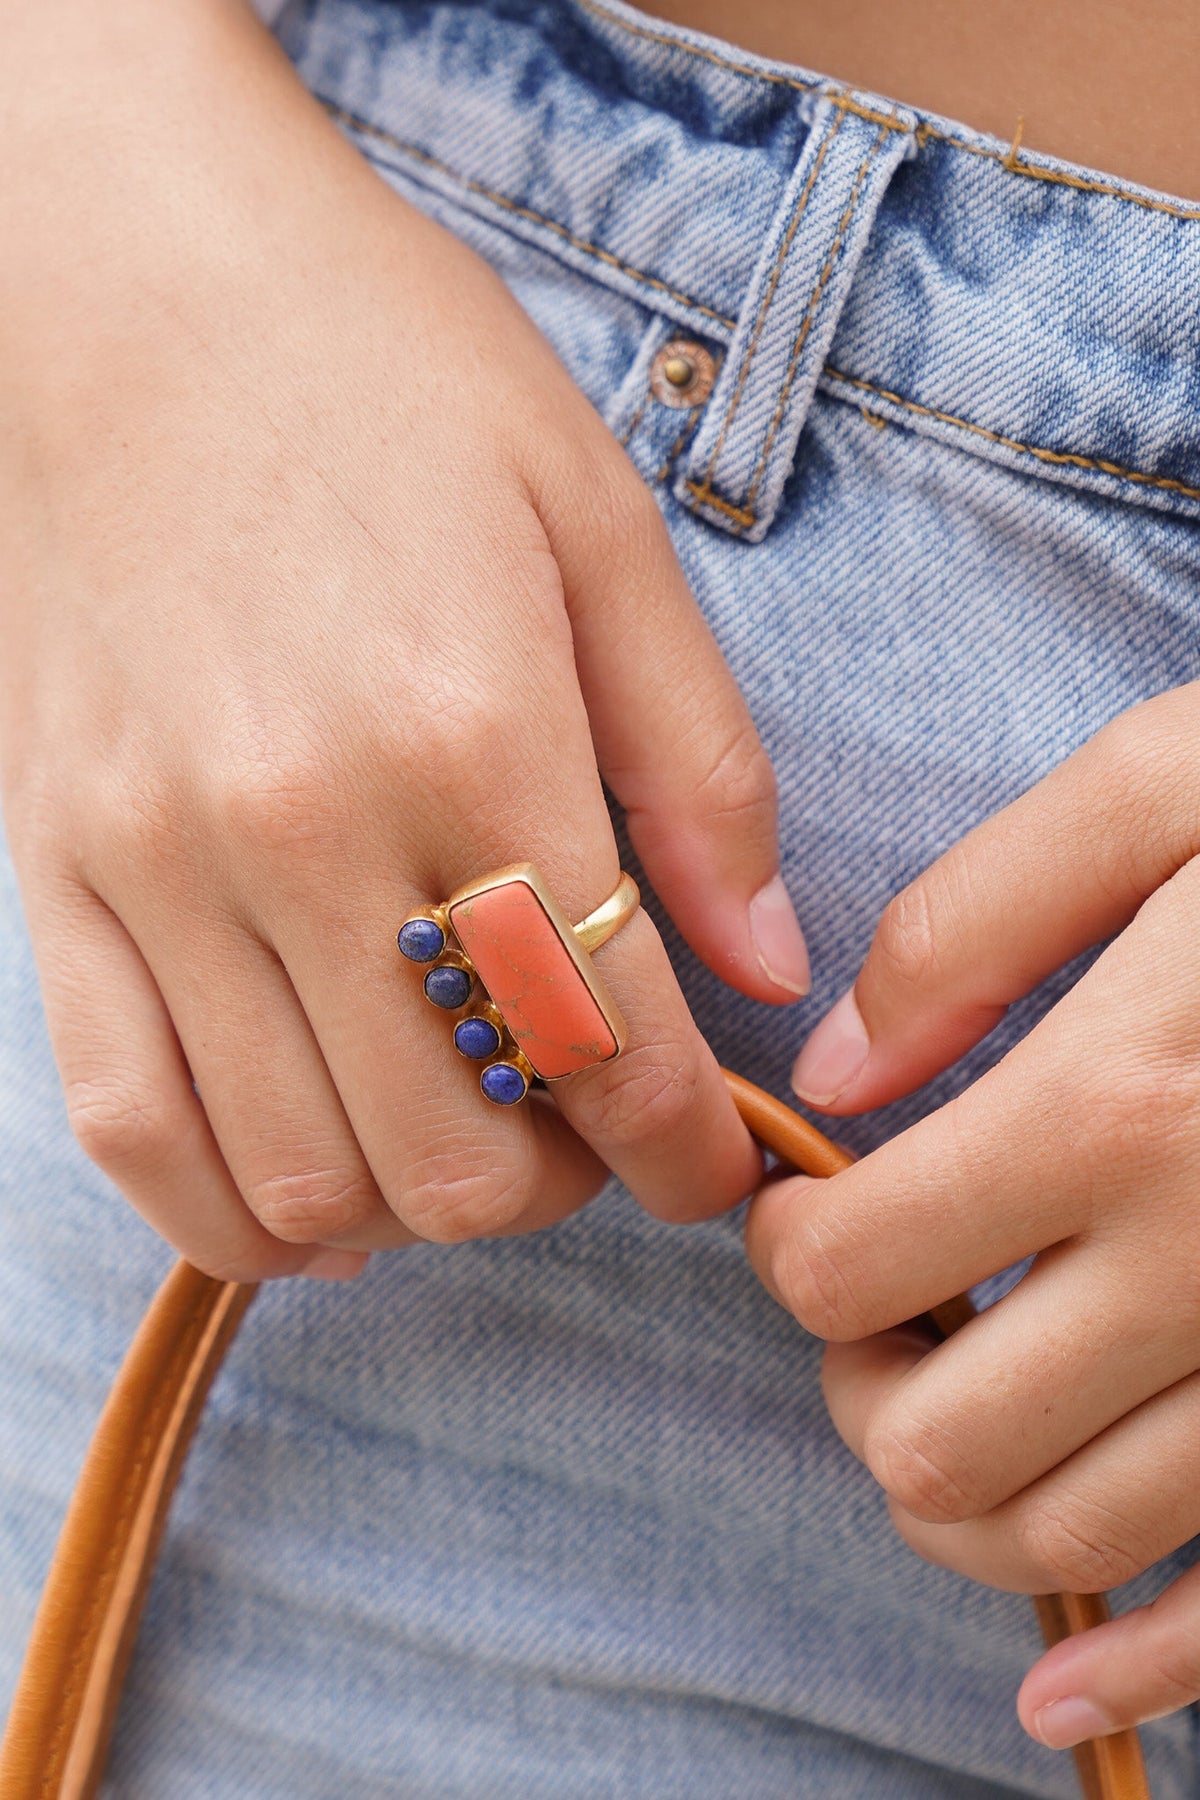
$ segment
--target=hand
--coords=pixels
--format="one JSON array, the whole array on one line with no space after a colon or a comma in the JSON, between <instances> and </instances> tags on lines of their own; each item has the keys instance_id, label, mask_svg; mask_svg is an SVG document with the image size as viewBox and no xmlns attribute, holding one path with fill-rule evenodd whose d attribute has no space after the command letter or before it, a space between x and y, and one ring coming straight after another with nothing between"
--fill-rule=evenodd
<instances>
[{"instance_id":1,"label":"hand","mask_svg":"<svg viewBox=\"0 0 1200 1800\"><path fill-rule=\"evenodd\" d=\"M631 1030L628 1053L511 1112L489 1106L394 946L400 919L474 875L517 859L536 862L575 918L612 891L619 865L600 775L628 810L632 838L663 900L698 953L748 995L783 1003L805 986L804 946L778 876L772 774L738 691L683 582L657 511L621 451L497 278L459 242L398 200L341 138L249 15L229 3L65 0L54 12L54 95L89 141L83 161L62 149L8 60L5 290L0 361L12 421L0 461L0 499L10 530L0 726L6 812L71 1117L81 1143L175 1248L215 1275L354 1274L372 1248L537 1228L581 1206L613 1168L657 1214L694 1219L737 1202L762 1167L643 912L597 958ZM39 39L37 9L9 8L18 51ZM153 110L130 120L121 80Z\"/></svg>"},{"instance_id":2,"label":"hand","mask_svg":"<svg viewBox=\"0 0 1200 1800\"><path fill-rule=\"evenodd\" d=\"M750 1208L748 1247L762 1280L808 1329L829 1340L824 1383L836 1427L887 1492L897 1530L925 1558L999 1587L1029 1592L1098 1591L1126 1582L1200 1530L1200 1080L1200 684L1149 701L1115 721L1019 801L973 832L888 905L855 986L808 1039L792 1077L802 1098L840 1115L885 1104L949 1066L998 1022L1008 1005L1087 947L1120 934L1028 1037L959 1097L828 1183L789 1179L764 1190ZM1018 1701L1030 1733L1056 1749L1175 1709L1200 1695L1200 1569L1173 1583L1157 1602L1055 1647L1027 1676ZM1013 1291L939 1348L914 1320L932 1306L1032 1254L1036 1261Z\"/></svg>"}]
</instances>

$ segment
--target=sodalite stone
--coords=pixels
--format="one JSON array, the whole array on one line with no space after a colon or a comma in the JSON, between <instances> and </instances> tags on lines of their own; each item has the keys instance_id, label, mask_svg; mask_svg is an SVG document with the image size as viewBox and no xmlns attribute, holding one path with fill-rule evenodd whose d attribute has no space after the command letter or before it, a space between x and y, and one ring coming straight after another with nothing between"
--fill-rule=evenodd
<instances>
[{"instance_id":1,"label":"sodalite stone","mask_svg":"<svg viewBox=\"0 0 1200 1800\"><path fill-rule=\"evenodd\" d=\"M445 934L435 920L427 918L418 918L407 921L401 928L397 940L400 951L407 959L419 963L431 962L444 950L446 942Z\"/></svg>"},{"instance_id":2,"label":"sodalite stone","mask_svg":"<svg viewBox=\"0 0 1200 1800\"><path fill-rule=\"evenodd\" d=\"M482 1018L468 1018L459 1022L454 1029L454 1044L461 1054L473 1059L484 1059L494 1054L500 1047L500 1033L490 1021Z\"/></svg>"},{"instance_id":3,"label":"sodalite stone","mask_svg":"<svg viewBox=\"0 0 1200 1800\"><path fill-rule=\"evenodd\" d=\"M463 970L451 965L442 965L430 970L424 980L424 992L432 1003L446 1010L454 1010L466 1003L472 988L472 978Z\"/></svg>"},{"instance_id":4,"label":"sodalite stone","mask_svg":"<svg viewBox=\"0 0 1200 1800\"><path fill-rule=\"evenodd\" d=\"M522 1072L511 1064L501 1062L492 1065L482 1073L480 1085L484 1095L495 1104L510 1105L524 1099L527 1085Z\"/></svg>"}]
</instances>

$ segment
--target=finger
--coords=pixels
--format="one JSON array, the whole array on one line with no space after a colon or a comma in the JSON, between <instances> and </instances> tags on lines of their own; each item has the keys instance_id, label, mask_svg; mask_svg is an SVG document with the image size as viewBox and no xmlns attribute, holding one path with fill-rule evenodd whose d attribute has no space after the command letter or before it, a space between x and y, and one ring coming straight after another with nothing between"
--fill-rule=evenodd
<instances>
[{"instance_id":1,"label":"finger","mask_svg":"<svg viewBox=\"0 0 1200 1800\"><path fill-rule=\"evenodd\" d=\"M1192 797L1200 770L1194 725L1198 688L1195 684L1144 704L1104 729L1023 797L973 831L888 904L853 989L839 1001L806 1042L793 1071L793 1088L807 1103L840 1113L881 1105L916 1087L953 1062L997 1024L1008 1006L1073 957L1127 925L1143 901L1200 850L1200 836Z\"/></svg>"},{"instance_id":2,"label":"finger","mask_svg":"<svg viewBox=\"0 0 1200 1800\"><path fill-rule=\"evenodd\" d=\"M1053 1056L1041 1054L1040 1027L1002 1062L957 1098L831 1179L790 1178L769 1183L753 1198L746 1220L746 1246L753 1267L768 1290L810 1331L826 1340L865 1338L927 1312L1003 1269L1076 1234L1090 1223L1096 1203L1094 1172L1063 1125Z\"/></svg>"},{"instance_id":3,"label":"finger","mask_svg":"<svg viewBox=\"0 0 1200 1800\"><path fill-rule=\"evenodd\" d=\"M555 1097L567 1118L652 1214L681 1223L707 1218L744 1200L762 1178L762 1159L734 1107L716 1059L696 1029L658 933L647 915L640 912L619 936L596 953L596 963L627 1021L630 1045L617 1060L555 1082Z\"/></svg>"},{"instance_id":4,"label":"finger","mask_svg":"<svg viewBox=\"0 0 1200 1800\"><path fill-rule=\"evenodd\" d=\"M917 1320L884 1332L851 1342L826 1344L822 1360L822 1388L832 1422L842 1440L860 1462L866 1463L867 1433L882 1404L903 1387L904 1381L940 1344L934 1329Z\"/></svg>"},{"instance_id":5,"label":"finger","mask_svg":"<svg viewBox=\"0 0 1200 1800\"><path fill-rule=\"evenodd\" d=\"M193 920L186 942L162 937L163 913L147 911L135 924L149 965L166 1002L217 1144L249 1210L278 1241L299 1246L321 1244L364 1250L400 1248L417 1240L387 1206L353 1131L310 1026L278 959L232 920L214 913Z\"/></svg>"},{"instance_id":6,"label":"finger","mask_svg":"<svg viewBox=\"0 0 1200 1800\"><path fill-rule=\"evenodd\" d=\"M583 1204L602 1185L606 1171L559 1119L542 1108L521 1109L520 1116L482 1105L464 1064L445 1041L444 1018L423 1005L387 1045L367 1080L366 1060L385 1047L362 1030L351 983L335 991L336 1015L324 1021L325 1045L321 1044L286 969L275 954L231 921L213 916L204 939L194 927L187 953L155 940L157 920L144 924L144 935L217 1137L248 1207L272 1234L287 1243L318 1243L356 1250L397 1249L419 1240L427 1199L443 1221L477 1178L471 1235L494 1235L552 1224ZM332 1045L336 1068L346 1067L369 1149L348 1112L327 1058ZM379 996L399 993L394 942L386 943L388 978L371 997L376 1016ZM378 1082L381 1067L395 1072L395 1087ZM518 1183L523 1204L514 1209L509 1182Z\"/></svg>"},{"instance_id":7,"label":"finger","mask_svg":"<svg viewBox=\"0 0 1200 1800\"><path fill-rule=\"evenodd\" d=\"M283 1243L266 1231L248 1210L214 1139L165 1004L142 955L118 919L96 896L73 884L33 893L29 909L50 1033L74 1134L84 1149L154 1229L194 1265L221 1279L252 1281L299 1273L334 1277L356 1275L366 1261L362 1255Z\"/></svg>"},{"instance_id":8,"label":"finger","mask_svg":"<svg viewBox=\"0 0 1200 1800\"><path fill-rule=\"evenodd\" d=\"M1193 1567L1171 1584L1154 1602L1057 1644L1029 1672L1018 1694L1018 1715L1030 1736L1051 1748L1061 1749L1174 1712L1200 1699L1200 1567Z\"/></svg>"},{"instance_id":9,"label":"finger","mask_svg":"<svg viewBox=\"0 0 1200 1800\"><path fill-rule=\"evenodd\" d=\"M1062 1592L1095 1593L1123 1585L1190 1540L1200 1528L1200 1498L1194 1473L1200 1448L1200 1376L1193 1374L1135 1409L1007 1502L981 1516L951 1524L934 1524L893 1501L892 1516L905 1541L924 1558L997 1588L1028 1593Z\"/></svg>"},{"instance_id":10,"label":"finger","mask_svg":"<svg viewBox=\"0 0 1200 1800\"><path fill-rule=\"evenodd\" d=\"M885 1490L914 1516L937 1523L975 1518L992 1511L1160 1392L1192 1372L1197 1359L1191 1311L1172 1326L1168 1307L1148 1316L1143 1294L1154 1289L1154 1276L1096 1246L1050 1251L1001 1302L990 1307L915 1370L898 1365L858 1375L849 1389L861 1433L856 1449ZM842 1359L835 1353L831 1363L831 1410L847 1401L836 1381Z\"/></svg>"},{"instance_id":11,"label":"finger","mask_svg":"<svg viewBox=\"0 0 1200 1800\"><path fill-rule=\"evenodd\" d=\"M828 1182L785 1181L766 1188L749 1209L746 1242L759 1277L818 1336L840 1339L870 1335L921 1313L1018 1261L1085 1234L1111 1238L1120 1255L1122 1238L1144 1239L1148 1201L1172 1230L1190 1230L1197 1030L1190 986L1179 979L1178 944L1187 941L1200 887L1200 860L1195 860L1153 895L1134 922L1028 1036L961 1095Z\"/></svg>"},{"instance_id":12,"label":"finger","mask_svg":"<svg viewBox=\"0 0 1200 1800\"><path fill-rule=\"evenodd\" d=\"M347 959L339 1010L299 949L289 952L297 981L367 1152L397 1210L416 1231L439 1239L542 1227L579 1208L613 1169L647 1209L674 1220L709 1216L744 1199L761 1176L761 1159L734 1108L712 1053L696 1029L649 916L640 913L596 955L597 965L626 1022L629 1044L620 1058L552 1083L553 1107L495 1108L481 1099L476 1069L450 1049L447 1021L422 1002L406 970L387 969L387 980L362 981L353 970L370 967L368 950ZM379 1086L379 1071L397 1063L397 1046L407 1044L415 1074L393 1088ZM484 844L473 867L501 866L514 855ZM541 866L557 859L548 845ZM577 915L591 909L578 900Z\"/></svg>"},{"instance_id":13,"label":"finger","mask_svg":"<svg viewBox=\"0 0 1200 1800\"><path fill-rule=\"evenodd\" d=\"M780 871L774 774L740 690L683 577L659 510L631 469L625 479L594 484L568 522L549 516L548 533L563 576L579 675L601 771L625 811L631 840L656 891L692 949L725 981L757 999L784 1004L809 991L809 964L804 939Z\"/></svg>"},{"instance_id":14,"label":"finger","mask_svg":"<svg viewBox=\"0 0 1200 1800\"><path fill-rule=\"evenodd\" d=\"M705 1216L743 1199L758 1179L760 1159L730 1100L712 1054L696 1029L650 920L640 913L599 953L598 963L630 1030L626 1055L555 1086L555 1096L568 1119L535 1107L495 1108L481 1099L477 1071L451 1048L449 1020L429 1006L393 943L396 921L491 869L524 860L537 864L571 918L582 918L617 885L617 853L582 704L553 662L512 671L513 707L532 682L541 699L510 732L502 719L506 649L495 645L488 699L488 738L464 779L462 749L431 759L426 812L397 820L389 768L380 768L377 787L340 792L337 810L306 811L302 846L283 863L256 930L276 947L292 980L361 1146L389 1205L417 1233L444 1241L545 1224L584 1203L611 1167L647 1207L674 1217ZM445 821L430 851L429 817ZM401 888L395 871L410 871Z\"/></svg>"},{"instance_id":15,"label":"finger","mask_svg":"<svg viewBox=\"0 0 1200 1800\"><path fill-rule=\"evenodd\" d=\"M389 910L375 896L355 919L337 921L344 958L331 970L316 948L324 935L319 907L310 919L295 918L277 933L278 946L359 1144L398 1231L442 1243L542 1229L572 1214L597 1193L608 1175L603 1163L568 1127L556 1110L535 1100L518 1107L493 1107L480 1095L478 1067L454 1052L449 1019L426 1003L408 965L399 967L393 932L371 943ZM380 1228L369 1204L332 1221L339 1243L366 1241ZM396 920L429 900L424 897L391 908Z\"/></svg>"}]
</instances>

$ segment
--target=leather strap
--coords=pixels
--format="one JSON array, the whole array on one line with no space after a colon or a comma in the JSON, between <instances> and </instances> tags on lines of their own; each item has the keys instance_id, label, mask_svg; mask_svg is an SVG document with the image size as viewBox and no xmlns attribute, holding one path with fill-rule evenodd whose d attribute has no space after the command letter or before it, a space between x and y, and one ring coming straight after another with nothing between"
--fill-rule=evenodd
<instances>
[{"instance_id":1,"label":"leather strap","mask_svg":"<svg viewBox=\"0 0 1200 1800\"><path fill-rule=\"evenodd\" d=\"M251 1286L214 1280L181 1261L171 1270L141 1324L104 1407L67 1514L37 1613L0 1753L0 1800L94 1800L103 1772L120 1697L166 1516L210 1387L256 1290ZM786 1106L734 1074L725 1074L735 1101L751 1132L786 1165L818 1177L836 1174L854 1160ZM1074 1752L1085 1800L1151 1800L1137 1732L1127 1731L1082 1746ZM1036 1603L1047 1644L1108 1617L1104 1596L1040 1596ZM947 1336L974 1315L964 1297L934 1310L934 1321Z\"/></svg>"},{"instance_id":2,"label":"leather strap","mask_svg":"<svg viewBox=\"0 0 1200 1800\"><path fill-rule=\"evenodd\" d=\"M91 1800L102 1776L119 1698L170 1502L212 1382L256 1288L216 1281L181 1260L162 1284L134 1338L103 1409L66 1517L42 1595L0 1752L1 1800Z\"/></svg>"}]
</instances>

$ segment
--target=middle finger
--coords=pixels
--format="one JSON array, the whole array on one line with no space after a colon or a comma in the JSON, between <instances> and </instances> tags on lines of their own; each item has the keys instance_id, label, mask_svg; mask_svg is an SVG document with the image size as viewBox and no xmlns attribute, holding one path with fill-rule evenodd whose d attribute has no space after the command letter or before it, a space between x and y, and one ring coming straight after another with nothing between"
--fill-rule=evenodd
<instances>
[{"instance_id":1,"label":"middle finger","mask_svg":"<svg viewBox=\"0 0 1200 1800\"><path fill-rule=\"evenodd\" d=\"M1046 1254L1010 1293L930 1354L913 1363L900 1335L888 1331L859 1345L832 1345L826 1357L826 1393L839 1430L889 1494L915 1516L938 1522L976 1517L1000 1505L1148 1399L1193 1372L1197 1359L1193 1332L1144 1306L1141 1285L1105 1245L1060 1247Z\"/></svg>"}]
</instances>

